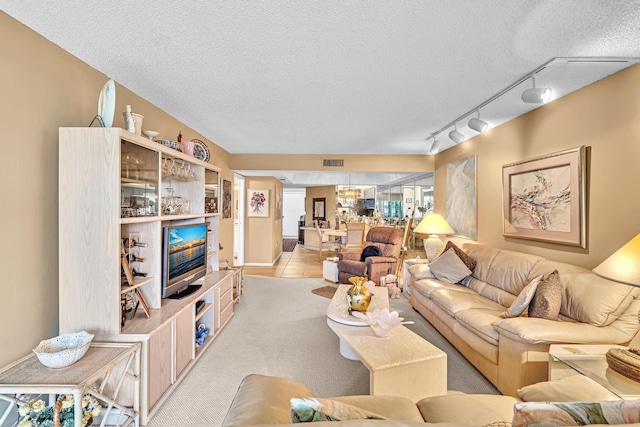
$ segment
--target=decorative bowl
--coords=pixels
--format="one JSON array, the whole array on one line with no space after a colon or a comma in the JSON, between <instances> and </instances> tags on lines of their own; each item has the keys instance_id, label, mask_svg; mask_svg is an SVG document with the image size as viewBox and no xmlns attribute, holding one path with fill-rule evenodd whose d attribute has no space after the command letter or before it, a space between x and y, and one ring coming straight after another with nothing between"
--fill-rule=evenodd
<instances>
[{"instance_id":1,"label":"decorative bowl","mask_svg":"<svg viewBox=\"0 0 640 427\"><path fill-rule=\"evenodd\" d=\"M159 133L159 132L151 130L145 130L141 132L150 139L152 139L158 135Z\"/></svg>"},{"instance_id":2,"label":"decorative bowl","mask_svg":"<svg viewBox=\"0 0 640 427\"><path fill-rule=\"evenodd\" d=\"M41 363L50 368L63 368L72 365L85 355L94 336L94 335L85 331L74 333L63 334L48 340L41 341L37 347L33 351L37 356Z\"/></svg>"},{"instance_id":3,"label":"decorative bowl","mask_svg":"<svg viewBox=\"0 0 640 427\"><path fill-rule=\"evenodd\" d=\"M154 141L169 148L180 151L182 147L182 145L180 142L171 140L166 140L160 139Z\"/></svg>"}]
</instances>

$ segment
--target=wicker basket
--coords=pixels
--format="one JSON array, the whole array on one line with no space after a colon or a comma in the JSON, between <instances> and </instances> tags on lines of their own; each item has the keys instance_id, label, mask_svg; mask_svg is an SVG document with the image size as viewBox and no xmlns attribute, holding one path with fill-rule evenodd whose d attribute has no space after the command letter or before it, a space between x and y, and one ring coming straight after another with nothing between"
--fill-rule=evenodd
<instances>
[{"instance_id":1,"label":"wicker basket","mask_svg":"<svg viewBox=\"0 0 640 427\"><path fill-rule=\"evenodd\" d=\"M637 382L640 382L640 349L631 348L629 349L610 349L606 354L606 360L609 368L625 377Z\"/></svg>"}]
</instances>

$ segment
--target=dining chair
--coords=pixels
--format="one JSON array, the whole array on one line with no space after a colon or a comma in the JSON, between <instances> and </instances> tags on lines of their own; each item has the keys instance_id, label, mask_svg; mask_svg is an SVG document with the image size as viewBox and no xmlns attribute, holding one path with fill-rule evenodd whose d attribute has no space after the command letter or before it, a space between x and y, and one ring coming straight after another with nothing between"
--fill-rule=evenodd
<instances>
[{"instance_id":1,"label":"dining chair","mask_svg":"<svg viewBox=\"0 0 640 427\"><path fill-rule=\"evenodd\" d=\"M346 235L345 242L340 245L339 252L356 252L361 253L364 247L365 235L365 228L366 224L363 222L350 222L346 224Z\"/></svg>"},{"instance_id":2,"label":"dining chair","mask_svg":"<svg viewBox=\"0 0 640 427\"><path fill-rule=\"evenodd\" d=\"M340 246L340 240L335 240L335 236L328 236L332 240L323 241L323 234L320 229L317 220L314 220L314 226L315 226L318 238L318 260L321 261L322 259L322 251L335 251L337 252Z\"/></svg>"}]
</instances>

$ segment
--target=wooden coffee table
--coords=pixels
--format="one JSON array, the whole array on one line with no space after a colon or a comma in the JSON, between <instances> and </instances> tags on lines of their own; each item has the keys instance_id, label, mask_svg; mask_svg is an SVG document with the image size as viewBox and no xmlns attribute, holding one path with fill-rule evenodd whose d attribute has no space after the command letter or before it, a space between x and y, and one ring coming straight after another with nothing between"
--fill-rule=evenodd
<instances>
[{"instance_id":1,"label":"wooden coffee table","mask_svg":"<svg viewBox=\"0 0 640 427\"><path fill-rule=\"evenodd\" d=\"M327 310L327 323L340 339L340 352L344 357L354 360L360 360L370 372L370 395L385 395L404 396L415 402L426 397L447 394L447 361L445 353L404 326L395 327L387 338L377 338L369 326L348 313L346 294L351 285L340 285L331 301ZM388 289L375 286L369 311L379 308L388 308Z\"/></svg>"}]
</instances>

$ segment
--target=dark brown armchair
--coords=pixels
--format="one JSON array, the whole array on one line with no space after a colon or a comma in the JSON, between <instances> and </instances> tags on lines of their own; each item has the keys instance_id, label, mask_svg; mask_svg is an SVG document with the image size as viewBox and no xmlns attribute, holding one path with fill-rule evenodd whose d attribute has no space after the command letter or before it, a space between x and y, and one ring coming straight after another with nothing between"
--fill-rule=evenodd
<instances>
[{"instance_id":1,"label":"dark brown armchair","mask_svg":"<svg viewBox=\"0 0 640 427\"><path fill-rule=\"evenodd\" d=\"M374 227L369 230L363 247L374 246L380 249L382 254L381 256L369 256L364 261L360 261L361 253L338 253L339 260L338 265L338 277L339 283L349 283L348 279L355 276L366 277L379 286L381 277L395 272L403 241L403 230L391 227Z\"/></svg>"}]
</instances>

